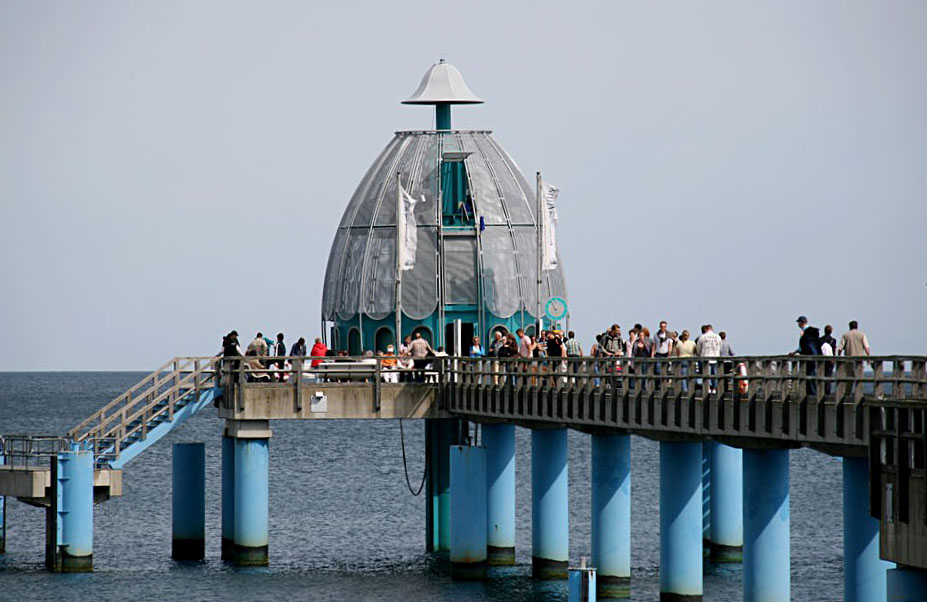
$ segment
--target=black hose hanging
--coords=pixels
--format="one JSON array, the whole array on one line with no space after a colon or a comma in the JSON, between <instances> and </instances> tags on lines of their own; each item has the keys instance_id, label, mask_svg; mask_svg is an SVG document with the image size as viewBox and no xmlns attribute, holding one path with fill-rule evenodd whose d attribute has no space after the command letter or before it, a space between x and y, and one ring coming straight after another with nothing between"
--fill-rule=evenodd
<instances>
[{"instance_id":1,"label":"black hose hanging","mask_svg":"<svg viewBox=\"0 0 927 602\"><path fill-rule=\"evenodd\" d=\"M413 490L410 480L409 475L404 439L403 422L401 418L399 421L400 427L401 443L403 464L406 483L410 493L414 496L420 495L424 487L427 478L429 466L429 454L426 449L425 463L422 480L420 485L417 491Z\"/></svg>"}]
</instances>

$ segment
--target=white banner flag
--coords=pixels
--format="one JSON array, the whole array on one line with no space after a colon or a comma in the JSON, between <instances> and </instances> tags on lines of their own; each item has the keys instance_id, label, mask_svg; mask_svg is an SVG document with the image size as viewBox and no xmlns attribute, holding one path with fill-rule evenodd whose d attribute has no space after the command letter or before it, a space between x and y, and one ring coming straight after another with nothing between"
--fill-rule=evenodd
<instances>
[{"instance_id":1,"label":"white banner flag","mask_svg":"<svg viewBox=\"0 0 927 602\"><path fill-rule=\"evenodd\" d=\"M397 216L397 233L399 260L398 264L403 272L414 268L417 245L417 226L414 213L414 209L417 202L404 188L400 187L402 211ZM424 195L421 202L425 202Z\"/></svg>"},{"instance_id":2,"label":"white banner flag","mask_svg":"<svg viewBox=\"0 0 927 602\"><path fill-rule=\"evenodd\" d=\"M559 193L559 188L542 180L541 186L544 211L541 212L540 223L542 235L541 251L542 255L542 270L549 270L554 269L558 266L557 257L556 230L558 220L558 216L556 208L556 203Z\"/></svg>"}]
</instances>

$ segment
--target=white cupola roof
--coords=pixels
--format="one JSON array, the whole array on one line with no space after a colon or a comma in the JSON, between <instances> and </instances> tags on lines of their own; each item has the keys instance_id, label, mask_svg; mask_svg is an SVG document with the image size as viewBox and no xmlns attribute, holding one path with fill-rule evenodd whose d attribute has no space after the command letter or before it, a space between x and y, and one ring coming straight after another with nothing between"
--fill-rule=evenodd
<instances>
[{"instance_id":1,"label":"white cupola roof","mask_svg":"<svg viewBox=\"0 0 927 602\"><path fill-rule=\"evenodd\" d=\"M441 58L438 63L431 66L423 78L419 87L408 99L404 100L401 104L477 104L485 102L474 95L465 82L459 70L451 64Z\"/></svg>"}]
</instances>

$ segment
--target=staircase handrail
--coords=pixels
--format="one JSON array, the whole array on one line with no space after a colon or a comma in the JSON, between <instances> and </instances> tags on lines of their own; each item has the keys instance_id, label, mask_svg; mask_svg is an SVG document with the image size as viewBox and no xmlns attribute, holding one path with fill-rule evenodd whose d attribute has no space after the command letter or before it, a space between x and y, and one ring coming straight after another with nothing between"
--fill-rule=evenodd
<instances>
[{"instance_id":1,"label":"staircase handrail","mask_svg":"<svg viewBox=\"0 0 927 602\"><path fill-rule=\"evenodd\" d=\"M84 438L99 439L115 438L118 443L140 430L147 430L147 423L166 412L172 415L176 401L182 398L198 385L202 385L209 381L212 377L204 381L198 382L197 377L210 370L205 367L190 372L173 386L160 393L142 407L131 414L126 414L122 420L113 428L92 437L88 436ZM152 408L156 408L164 399L182 391L182 395L177 395L165 406L147 415ZM127 429L127 426L139 418L143 418L139 425L131 429Z\"/></svg>"},{"instance_id":2,"label":"staircase handrail","mask_svg":"<svg viewBox=\"0 0 927 602\"><path fill-rule=\"evenodd\" d=\"M76 441L81 441L89 438L92 433L101 431L107 425L119 416L123 415L126 407L131 407L134 402L150 399L152 391L172 381L178 382L181 374L185 372L200 374L213 371L205 369L217 358L211 357L174 357L123 393L89 416L76 426L68 431L67 436ZM197 369L199 362L205 362L205 368ZM195 364L193 371L188 368L191 363ZM213 377L212 374L207 381Z\"/></svg>"}]
</instances>

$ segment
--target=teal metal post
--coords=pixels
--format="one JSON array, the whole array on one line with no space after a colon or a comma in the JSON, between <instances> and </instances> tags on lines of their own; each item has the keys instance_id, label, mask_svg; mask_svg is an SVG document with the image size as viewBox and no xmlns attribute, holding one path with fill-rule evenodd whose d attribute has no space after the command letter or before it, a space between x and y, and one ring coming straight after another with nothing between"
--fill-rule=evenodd
<instances>
[{"instance_id":1,"label":"teal metal post","mask_svg":"<svg viewBox=\"0 0 927 602\"><path fill-rule=\"evenodd\" d=\"M568 471L568 441L566 428L550 429L532 429L532 576L537 579L563 579L567 577L569 553Z\"/></svg>"},{"instance_id":2,"label":"teal metal post","mask_svg":"<svg viewBox=\"0 0 927 602\"><path fill-rule=\"evenodd\" d=\"M436 130L451 130L451 105L448 103L439 103L435 105L436 125Z\"/></svg>"},{"instance_id":3,"label":"teal metal post","mask_svg":"<svg viewBox=\"0 0 927 602\"><path fill-rule=\"evenodd\" d=\"M234 506L235 442L233 438L227 435L222 435L221 484L221 559L230 561L233 559L234 537Z\"/></svg>"},{"instance_id":4,"label":"teal metal post","mask_svg":"<svg viewBox=\"0 0 927 602\"><path fill-rule=\"evenodd\" d=\"M887 570L887 599L891 602L924 602L927 589L927 571L919 569L898 566L900 567Z\"/></svg>"},{"instance_id":5,"label":"teal metal post","mask_svg":"<svg viewBox=\"0 0 927 602\"><path fill-rule=\"evenodd\" d=\"M660 598L664 601L696 601L702 599L703 591L702 571L703 557L702 459L703 451L701 443L662 441L660 447Z\"/></svg>"},{"instance_id":6,"label":"teal metal post","mask_svg":"<svg viewBox=\"0 0 927 602\"><path fill-rule=\"evenodd\" d=\"M235 438L234 486L234 538L233 559L236 564L244 566L264 566L268 564L268 479L269 453L268 438Z\"/></svg>"},{"instance_id":7,"label":"teal metal post","mask_svg":"<svg viewBox=\"0 0 927 602\"><path fill-rule=\"evenodd\" d=\"M568 579L568 598L569 602L596 602L597 598L597 575L596 568L590 568L583 566L579 568L570 568Z\"/></svg>"},{"instance_id":8,"label":"teal metal post","mask_svg":"<svg viewBox=\"0 0 927 602\"><path fill-rule=\"evenodd\" d=\"M596 567L598 595L603 598L630 598L631 558L630 514L631 510L630 435L599 435L593 434L591 438L592 565Z\"/></svg>"},{"instance_id":9,"label":"teal metal post","mask_svg":"<svg viewBox=\"0 0 927 602\"><path fill-rule=\"evenodd\" d=\"M432 551L449 552L450 548L450 480L449 447L460 443L461 420L457 419L437 419L431 421L432 427L430 446L432 453L429 466L431 490L432 514L431 518L432 532Z\"/></svg>"},{"instance_id":10,"label":"teal metal post","mask_svg":"<svg viewBox=\"0 0 927 602\"><path fill-rule=\"evenodd\" d=\"M487 557L489 565L515 565L515 426L508 424L482 424L482 442L486 449L487 507Z\"/></svg>"},{"instance_id":11,"label":"teal metal post","mask_svg":"<svg viewBox=\"0 0 927 602\"><path fill-rule=\"evenodd\" d=\"M867 459L844 457L843 462L843 513L844 541L844 602L885 602L887 589L886 578L888 570L894 568L894 563L881 560L879 554L879 520L870 516L868 505L869 497L869 468Z\"/></svg>"},{"instance_id":12,"label":"teal metal post","mask_svg":"<svg viewBox=\"0 0 927 602\"><path fill-rule=\"evenodd\" d=\"M436 516L435 512L437 504L435 481L436 467L435 419L424 419L425 434L426 474L425 497L426 523L426 552L434 552L437 548Z\"/></svg>"},{"instance_id":13,"label":"teal metal post","mask_svg":"<svg viewBox=\"0 0 927 602\"><path fill-rule=\"evenodd\" d=\"M451 481L450 512L450 557L452 578L465 580L472 579L480 579L485 577L487 554L487 519L486 472L487 466L486 449L482 447L454 445L449 448L449 458Z\"/></svg>"},{"instance_id":14,"label":"teal metal post","mask_svg":"<svg viewBox=\"0 0 927 602\"><path fill-rule=\"evenodd\" d=\"M176 560L202 560L205 556L205 447L203 443L175 443L173 447L172 486L172 558Z\"/></svg>"},{"instance_id":15,"label":"teal metal post","mask_svg":"<svg viewBox=\"0 0 927 602\"><path fill-rule=\"evenodd\" d=\"M790 598L790 552L789 531L790 527L789 492L789 451L785 449L744 449L743 454L744 530L743 569L744 602L788 602Z\"/></svg>"},{"instance_id":16,"label":"teal metal post","mask_svg":"<svg viewBox=\"0 0 927 602\"><path fill-rule=\"evenodd\" d=\"M741 562L743 555L743 474L742 451L716 442L711 442L710 470L711 474L710 529L710 562L722 563Z\"/></svg>"},{"instance_id":17,"label":"teal metal post","mask_svg":"<svg viewBox=\"0 0 927 602\"><path fill-rule=\"evenodd\" d=\"M48 513L47 527L50 531L47 536L46 564L50 570L62 572L92 572L93 530L93 493L94 459L91 451L75 450L59 453L52 463L52 498Z\"/></svg>"}]
</instances>

